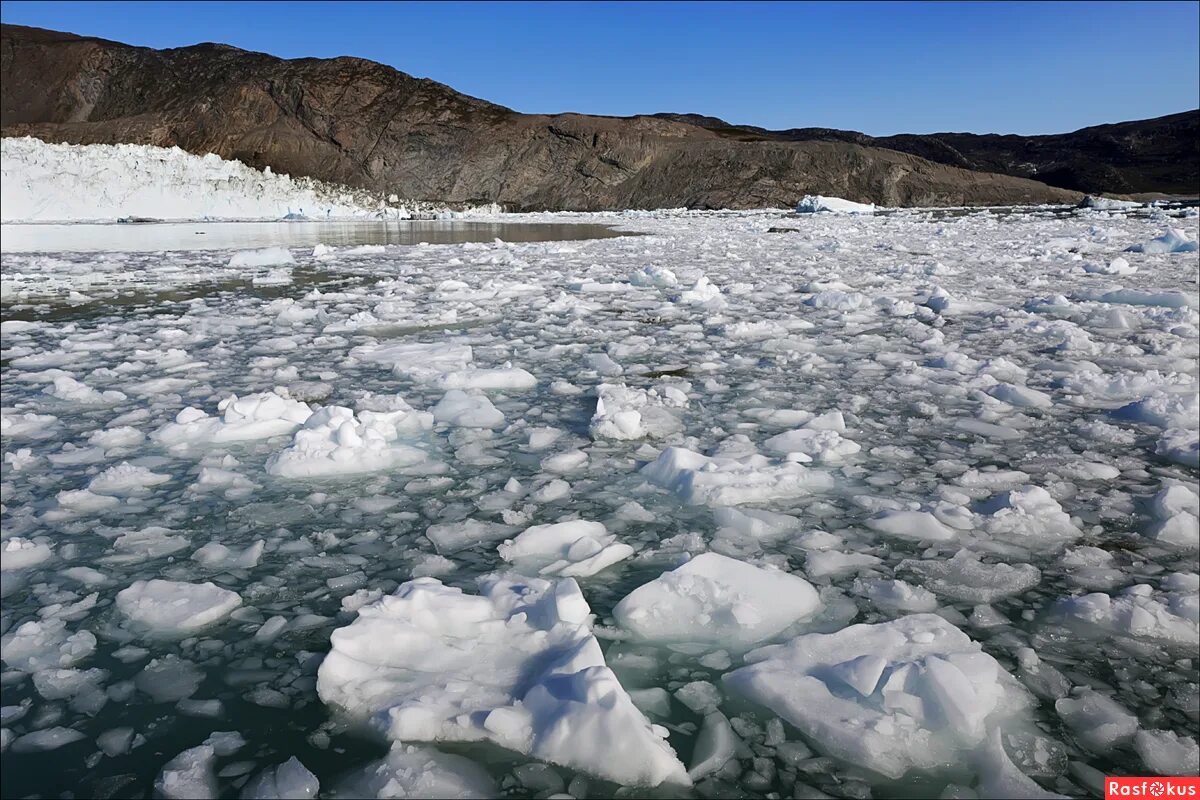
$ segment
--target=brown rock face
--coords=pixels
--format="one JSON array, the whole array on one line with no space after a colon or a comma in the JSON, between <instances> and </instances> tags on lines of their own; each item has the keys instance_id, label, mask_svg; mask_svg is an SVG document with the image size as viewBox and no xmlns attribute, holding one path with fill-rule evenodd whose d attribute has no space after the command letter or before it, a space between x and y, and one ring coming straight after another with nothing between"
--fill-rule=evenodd
<instances>
[{"instance_id":1,"label":"brown rock face","mask_svg":"<svg viewBox=\"0 0 1200 800\"><path fill-rule=\"evenodd\" d=\"M592 210L665 207L740 208L792 206L803 194L823 194L893 206L1075 202L1079 194L1025 179L961 169L902 152L839 141L792 141L769 137L731 138L690 122L646 116L617 118L571 114L528 115L460 94L446 86L358 58L284 60L211 43L162 51L32 28L4 25L0 37L0 133L76 143L130 143L180 147L194 153L214 153L255 167L336 182L411 199L458 204L496 201L514 210Z\"/></svg>"},{"instance_id":2,"label":"brown rock face","mask_svg":"<svg viewBox=\"0 0 1200 800\"><path fill-rule=\"evenodd\" d=\"M726 138L744 141L837 141L896 150L952 166L1036 179L1053 186L1094 193L1157 193L1195 196L1200 193L1200 109L1152 119L1093 126L1070 133L1034 136L959 133L907 134L875 138L859 132L817 128L803 128L775 131L749 126L733 125L717 118L686 114L660 114L656 117L694 123Z\"/></svg>"}]
</instances>

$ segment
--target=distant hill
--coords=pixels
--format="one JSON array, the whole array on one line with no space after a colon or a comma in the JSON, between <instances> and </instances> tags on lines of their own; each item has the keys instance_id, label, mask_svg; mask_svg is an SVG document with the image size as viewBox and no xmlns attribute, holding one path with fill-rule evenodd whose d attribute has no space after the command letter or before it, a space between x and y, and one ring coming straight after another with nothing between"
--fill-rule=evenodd
<instances>
[{"instance_id":1,"label":"distant hill","mask_svg":"<svg viewBox=\"0 0 1200 800\"><path fill-rule=\"evenodd\" d=\"M967 153L961 166L936 151L916 154L853 139L857 134L817 137L723 125L719 119L522 114L380 64L356 58L286 60L216 44L157 50L22 26L3 25L0 31L0 134L31 135L51 142L152 144L237 159L253 167L349 185L409 199L451 204L498 202L512 209L590 210L663 207L740 208L790 206L805 194L824 194L894 206L1075 202L1079 194L1034 180L960 168L978 165Z\"/></svg>"},{"instance_id":2,"label":"distant hill","mask_svg":"<svg viewBox=\"0 0 1200 800\"><path fill-rule=\"evenodd\" d=\"M1100 125L1061 134L1031 136L960 133L906 134L876 138L859 132L820 128L801 128L776 131L729 123L717 118L691 114L656 114L659 118L695 124L727 138L740 141L844 142L905 152L942 164L1039 180L1052 186L1092 193L1152 193L1200 195L1200 109L1151 119Z\"/></svg>"}]
</instances>

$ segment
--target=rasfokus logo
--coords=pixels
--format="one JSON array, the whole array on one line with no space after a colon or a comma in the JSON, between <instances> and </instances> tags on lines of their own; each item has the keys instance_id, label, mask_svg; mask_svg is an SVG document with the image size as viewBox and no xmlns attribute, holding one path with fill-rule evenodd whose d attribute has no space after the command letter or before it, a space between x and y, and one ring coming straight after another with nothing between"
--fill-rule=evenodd
<instances>
[{"instance_id":1,"label":"rasfokus logo","mask_svg":"<svg viewBox=\"0 0 1200 800\"><path fill-rule=\"evenodd\" d=\"M1200 800L1200 777L1106 777L1104 781L1105 789L1105 800L1116 798L1164 798L1196 798Z\"/></svg>"}]
</instances>

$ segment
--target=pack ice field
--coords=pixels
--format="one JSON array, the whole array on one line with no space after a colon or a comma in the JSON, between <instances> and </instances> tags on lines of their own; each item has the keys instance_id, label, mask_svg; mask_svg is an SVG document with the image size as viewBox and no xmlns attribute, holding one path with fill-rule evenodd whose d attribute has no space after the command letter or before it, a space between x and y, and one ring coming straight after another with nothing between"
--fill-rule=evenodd
<instances>
[{"instance_id":1,"label":"pack ice field","mask_svg":"<svg viewBox=\"0 0 1200 800\"><path fill-rule=\"evenodd\" d=\"M1198 531L1198 270L1196 210L1101 204L1095 208L787 214L780 212L505 215L506 221L604 223L634 235L582 241L125 252L22 252L3 255L3 670L0 742L5 796L188 797L1085 797L1100 793L1103 774L1196 774L1200 715Z\"/></svg>"}]
</instances>

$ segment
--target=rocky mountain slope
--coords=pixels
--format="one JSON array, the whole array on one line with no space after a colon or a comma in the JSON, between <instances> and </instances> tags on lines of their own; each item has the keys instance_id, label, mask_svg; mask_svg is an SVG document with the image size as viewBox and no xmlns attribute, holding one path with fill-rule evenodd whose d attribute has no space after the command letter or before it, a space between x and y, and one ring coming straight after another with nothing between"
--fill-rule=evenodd
<instances>
[{"instance_id":1,"label":"rocky mountain slope","mask_svg":"<svg viewBox=\"0 0 1200 800\"><path fill-rule=\"evenodd\" d=\"M1034 136L959 133L905 134L876 138L859 132L819 128L802 128L774 131L752 126L734 125L717 118L690 114L660 114L656 117L698 125L727 138L744 141L839 141L906 152L938 163L1035 179L1053 186L1087 192L1130 193L1200 194L1200 109L1150 119L1094 126L1068 133Z\"/></svg>"},{"instance_id":2,"label":"rocky mountain slope","mask_svg":"<svg viewBox=\"0 0 1200 800\"><path fill-rule=\"evenodd\" d=\"M1027 179L968 170L902 152L850 142L730 136L690 122L652 117L614 118L573 114L525 115L376 63L354 58L284 60L213 43L162 51L28 27L5 25L0 33L0 133L76 143L124 143L178 146L192 153L214 153L256 167L350 185L409 199L455 204L498 202L511 209L588 210L661 207L738 208L790 205L809 192L889 205L939 205L1073 202L1079 194Z\"/></svg>"}]
</instances>

